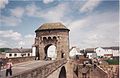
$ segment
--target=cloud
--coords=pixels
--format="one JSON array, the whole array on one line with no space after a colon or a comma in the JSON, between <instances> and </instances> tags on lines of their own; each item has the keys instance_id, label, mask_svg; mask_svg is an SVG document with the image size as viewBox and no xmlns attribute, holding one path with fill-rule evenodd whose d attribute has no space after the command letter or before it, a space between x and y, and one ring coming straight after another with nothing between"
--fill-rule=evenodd
<instances>
[{"instance_id":1,"label":"cloud","mask_svg":"<svg viewBox=\"0 0 120 78\"><path fill-rule=\"evenodd\" d=\"M101 0L89 0L80 8L80 12L84 13L87 12L91 12L93 10L100 4Z\"/></svg>"},{"instance_id":2,"label":"cloud","mask_svg":"<svg viewBox=\"0 0 120 78\"><path fill-rule=\"evenodd\" d=\"M35 36L36 35L29 34L24 37L26 38L34 38Z\"/></svg>"},{"instance_id":3,"label":"cloud","mask_svg":"<svg viewBox=\"0 0 120 78\"><path fill-rule=\"evenodd\" d=\"M41 9L40 7L38 8L33 2L33 4L26 6L26 14L29 16L37 17L43 19L48 22L50 22L61 21L61 20L67 12L68 10L68 4L66 3L62 3L57 5L57 6L46 9Z\"/></svg>"},{"instance_id":4,"label":"cloud","mask_svg":"<svg viewBox=\"0 0 120 78\"><path fill-rule=\"evenodd\" d=\"M12 26L16 26L23 21L19 18L18 18L11 16L1 16L0 23L5 25Z\"/></svg>"},{"instance_id":5,"label":"cloud","mask_svg":"<svg viewBox=\"0 0 120 78\"><path fill-rule=\"evenodd\" d=\"M0 31L0 47L5 47L14 48L18 48L22 47L27 48L31 48L34 43L35 35L31 34L26 35L24 36L20 33L16 32L12 30L7 30L5 31Z\"/></svg>"},{"instance_id":6,"label":"cloud","mask_svg":"<svg viewBox=\"0 0 120 78\"><path fill-rule=\"evenodd\" d=\"M55 0L43 0L43 3L46 4L53 2Z\"/></svg>"},{"instance_id":7,"label":"cloud","mask_svg":"<svg viewBox=\"0 0 120 78\"><path fill-rule=\"evenodd\" d=\"M40 18L40 20L43 20L43 22L54 22L58 21L66 24L67 27L70 28L70 39L71 45L76 45L80 47L80 48L102 46L110 46L117 45L118 43L118 17L117 12L110 12L107 10L109 12L91 13L91 15L88 14L86 17L83 13L83 16L78 14L78 12L77 12L80 6L80 12L84 13L91 12L99 5L101 1L99 0L90 0L85 3L86 2L82 1L82 4L78 5L80 3L76 2L75 4L73 3L61 2L57 5L55 6L51 6L45 9L41 8L41 7L36 5L35 3L29 4L27 6L21 7L17 7L13 9L10 10L11 13L10 16L1 16L0 22L3 24L11 26L15 26L22 22L21 17L25 16L28 16ZM5 40L0 44L2 45L6 45L6 43L11 43L12 40L15 47L31 47L34 42L34 35L32 34L24 35L26 36L21 35L21 36L19 35L16 37L10 34L9 34L10 32L4 31L5 34L7 32L8 34L9 35L3 34L3 30L2 33L2 35L0 31L0 38L3 38L0 40ZM12 33L15 33L15 31L11 30ZM3 39L4 38L8 39L8 41ZM46 4L48 4L47 1ZM73 6L74 4L74 8ZM28 17L24 17L26 18ZM20 34L19 32L18 34ZM17 35L16 33L15 35ZM78 15L80 16L77 16Z\"/></svg>"},{"instance_id":8,"label":"cloud","mask_svg":"<svg viewBox=\"0 0 120 78\"><path fill-rule=\"evenodd\" d=\"M28 15L26 16L36 17L41 19L45 21L46 22L63 22L60 20L63 20L65 15L68 13L69 7L68 3L61 3L54 7L49 8L45 9L42 9L39 7L34 3L30 4L28 4L28 5L24 7L26 8L21 7L17 7L13 9L10 9L10 14L11 15L7 16L2 15L0 21L1 24L9 26L16 26L22 22L22 17Z\"/></svg>"},{"instance_id":9,"label":"cloud","mask_svg":"<svg viewBox=\"0 0 120 78\"><path fill-rule=\"evenodd\" d=\"M24 8L19 7L9 10L11 11L11 15L17 17L22 17L24 13Z\"/></svg>"},{"instance_id":10,"label":"cloud","mask_svg":"<svg viewBox=\"0 0 120 78\"><path fill-rule=\"evenodd\" d=\"M33 4L31 5L24 7L26 8L21 7L17 7L13 9L10 9L10 15L7 16L1 15L0 23L4 25L11 26L16 26L22 22L22 18L24 14L25 16L25 14L29 16L34 16L35 15L34 12L38 12L36 10L37 7Z\"/></svg>"},{"instance_id":11,"label":"cloud","mask_svg":"<svg viewBox=\"0 0 120 78\"><path fill-rule=\"evenodd\" d=\"M118 27L118 24L114 23L108 23L106 24L102 24L98 25L98 27L94 29L92 30L94 31L87 32L90 34L84 34L85 36L84 35L84 40L80 41L82 42L84 47L100 47L103 46L101 47L106 46L118 46L119 45L118 40L119 42L118 38L119 40L118 36L119 34L118 33L118 29L117 31Z\"/></svg>"},{"instance_id":12,"label":"cloud","mask_svg":"<svg viewBox=\"0 0 120 78\"><path fill-rule=\"evenodd\" d=\"M21 47L25 45L25 42L23 41L19 41L18 44L19 47Z\"/></svg>"},{"instance_id":13,"label":"cloud","mask_svg":"<svg viewBox=\"0 0 120 78\"><path fill-rule=\"evenodd\" d=\"M88 25L89 24L85 22L89 22L89 21L85 19L80 19L82 20L78 20L71 22L73 21L69 22L69 24L68 28L72 30L74 30L78 28L79 28L79 29L84 27Z\"/></svg>"},{"instance_id":14,"label":"cloud","mask_svg":"<svg viewBox=\"0 0 120 78\"><path fill-rule=\"evenodd\" d=\"M21 38L21 34L12 30L9 30L3 31L1 29L0 34L1 35L0 38L6 38L14 40L20 40Z\"/></svg>"},{"instance_id":15,"label":"cloud","mask_svg":"<svg viewBox=\"0 0 120 78\"><path fill-rule=\"evenodd\" d=\"M36 16L36 12L37 13L39 9L35 4L36 3L32 3L32 4L26 6L25 9L27 15L30 16Z\"/></svg>"},{"instance_id":16,"label":"cloud","mask_svg":"<svg viewBox=\"0 0 120 78\"><path fill-rule=\"evenodd\" d=\"M25 35L22 40L18 42L18 47L32 47L32 46L34 43L35 35L29 34L27 35Z\"/></svg>"},{"instance_id":17,"label":"cloud","mask_svg":"<svg viewBox=\"0 0 120 78\"><path fill-rule=\"evenodd\" d=\"M8 4L8 0L0 0L0 9L1 9L5 8L5 5Z\"/></svg>"},{"instance_id":18,"label":"cloud","mask_svg":"<svg viewBox=\"0 0 120 78\"><path fill-rule=\"evenodd\" d=\"M61 20L65 15L68 11L68 4L67 3L63 3L61 4L60 4L55 7L48 9L50 10L43 10L45 11L41 12L41 16L39 16L43 18L47 21L52 22L61 21Z\"/></svg>"},{"instance_id":19,"label":"cloud","mask_svg":"<svg viewBox=\"0 0 120 78\"><path fill-rule=\"evenodd\" d=\"M106 46L115 46L119 44L118 42L119 40L117 39L119 39L118 35L119 37L119 32L118 28L119 30L118 14L119 13L109 12L105 12L103 13L99 13L91 15L88 16L82 19L74 20L76 21L71 21L69 24L69 28L71 29L70 34L70 39L71 45L74 44L75 44L80 47L83 48L91 47Z\"/></svg>"},{"instance_id":20,"label":"cloud","mask_svg":"<svg viewBox=\"0 0 120 78\"><path fill-rule=\"evenodd\" d=\"M6 41L4 41L0 39L0 47L6 47L7 46Z\"/></svg>"}]
</instances>

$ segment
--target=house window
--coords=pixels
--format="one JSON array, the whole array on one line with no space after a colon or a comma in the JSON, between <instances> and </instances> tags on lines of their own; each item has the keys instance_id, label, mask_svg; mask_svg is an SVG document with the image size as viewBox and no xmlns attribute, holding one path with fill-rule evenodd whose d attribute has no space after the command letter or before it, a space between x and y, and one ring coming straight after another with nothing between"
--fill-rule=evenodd
<instances>
[{"instance_id":1,"label":"house window","mask_svg":"<svg viewBox=\"0 0 120 78\"><path fill-rule=\"evenodd\" d=\"M9 56L12 56L12 54L9 54Z\"/></svg>"},{"instance_id":2,"label":"house window","mask_svg":"<svg viewBox=\"0 0 120 78\"><path fill-rule=\"evenodd\" d=\"M20 55L23 57L27 55L24 53Z\"/></svg>"},{"instance_id":3,"label":"house window","mask_svg":"<svg viewBox=\"0 0 120 78\"><path fill-rule=\"evenodd\" d=\"M17 54L14 54L14 56L17 56Z\"/></svg>"},{"instance_id":4,"label":"house window","mask_svg":"<svg viewBox=\"0 0 120 78\"><path fill-rule=\"evenodd\" d=\"M29 52L28 55L29 56L30 56Z\"/></svg>"}]
</instances>

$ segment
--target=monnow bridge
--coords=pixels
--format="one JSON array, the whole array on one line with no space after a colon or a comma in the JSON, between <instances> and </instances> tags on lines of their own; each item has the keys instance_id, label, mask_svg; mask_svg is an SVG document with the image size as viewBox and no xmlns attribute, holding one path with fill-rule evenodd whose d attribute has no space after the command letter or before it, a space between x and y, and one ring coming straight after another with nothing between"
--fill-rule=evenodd
<instances>
[{"instance_id":1,"label":"monnow bridge","mask_svg":"<svg viewBox=\"0 0 120 78\"><path fill-rule=\"evenodd\" d=\"M12 78L107 78L107 73L103 71L103 70L99 68L101 67L97 67L95 70L92 65L87 65L86 67L87 73L87 77L83 77L82 72L82 68L83 68L81 64L80 63L76 63L75 61L70 59L69 56L69 32L70 30L66 28L63 24L59 23L46 23L42 25L35 31L36 33L35 41L34 45L36 48L36 57L22 58L12 59L13 63L15 63L13 69L13 76L9 77ZM53 45L56 47L56 53L57 55L54 60L50 60L52 59L48 57L47 50L49 46L50 46ZM3 70L2 73L3 74L2 78L6 77L5 76L5 70ZM38 60L35 60L36 59Z\"/></svg>"}]
</instances>

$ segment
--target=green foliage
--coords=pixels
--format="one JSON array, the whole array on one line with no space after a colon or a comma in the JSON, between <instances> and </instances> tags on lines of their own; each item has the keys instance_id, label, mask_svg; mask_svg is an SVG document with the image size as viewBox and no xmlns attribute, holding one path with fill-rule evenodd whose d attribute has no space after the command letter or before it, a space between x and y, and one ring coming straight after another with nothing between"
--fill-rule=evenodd
<instances>
[{"instance_id":1,"label":"green foliage","mask_svg":"<svg viewBox=\"0 0 120 78\"><path fill-rule=\"evenodd\" d=\"M10 48L0 48L0 52L5 52L6 50L10 50Z\"/></svg>"},{"instance_id":2,"label":"green foliage","mask_svg":"<svg viewBox=\"0 0 120 78\"><path fill-rule=\"evenodd\" d=\"M119 63L119 59L109 59L104 61L108 62L110 65L118 65Z\"/></svg>"}]
</instances>

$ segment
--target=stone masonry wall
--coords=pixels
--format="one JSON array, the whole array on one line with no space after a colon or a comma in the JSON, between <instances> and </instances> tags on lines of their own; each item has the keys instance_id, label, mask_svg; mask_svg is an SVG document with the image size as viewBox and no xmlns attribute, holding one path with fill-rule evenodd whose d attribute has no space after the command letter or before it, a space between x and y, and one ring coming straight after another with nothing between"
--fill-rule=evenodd
<instances>
[{"instance_id":1,"label":"stone masonry wall","mask_svg":"<svg viewBox=\"0 0 120 78\"><path fill-rule=\"evenodd\" d=\"M45 55L46 57L45 53L44 48L48 45L52 44L56 46L57 58L57 59L61 59L62 57L62 52L64 54L64 58L67 58L68 56L68 54L69 50L68 52L69 48L69 31L67 30L50 30L48 31L47 29L46 31L42 31L36 32L36 38L35 42L37 43L35 43L38 47L39 48L40 60L44 60ZM55 37L56 37L56 40L52 39ZM44 42L44 37L46 39Z\"/></svg>"},{"instance_id":2,"label":"stone masonry wall","mask_svg":"<svg viewBox=\"0 0 120 78\"><path fill-rule=\"evenodd\" d=\"M20 57L14 58L10 58L13 64L24 62L29 61L35 60L35 57L31 56L29 57ZM4 59L3 58L4 64L10 59L8 58Z\"/></svg>"},{"instance_id":3,"label":"stone masonry wall","mask_svg":"<svg viewBox=\"0 0 120 78\"><path fill-rule=\"evenodd\" d=\"M65 64L66 64L67 60L63 59L61 60L57 60L53 63L51 63L38 67L34 69L25 71L15 75L9 78L46 78L52 73L60 67Z\"/></svg>"}]
</instances>

